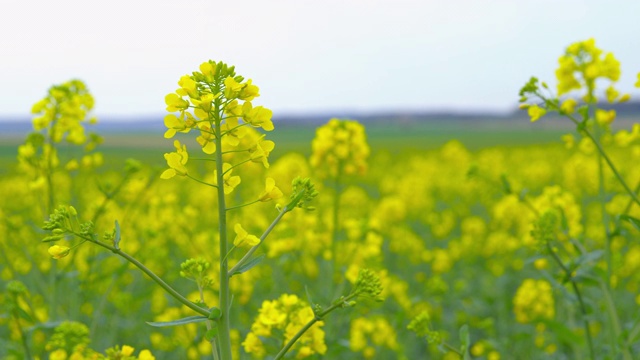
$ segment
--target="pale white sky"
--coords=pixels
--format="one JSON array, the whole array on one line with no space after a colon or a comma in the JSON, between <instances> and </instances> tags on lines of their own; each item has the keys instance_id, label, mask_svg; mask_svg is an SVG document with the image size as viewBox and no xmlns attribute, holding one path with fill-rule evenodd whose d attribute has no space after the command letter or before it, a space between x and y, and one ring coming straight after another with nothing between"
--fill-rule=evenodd
<instances>
[{"instance_id":1,"label":"pale white sky","mask_svg":"<svg viewBox=\"0 0 640 360\"><path fill-rule=\"evenodd\" d=\"M253 79L263 94L256 102L273 109L276 114L345 111L473 110L510 110L517 104L517 91L532 74L552 82L558 57L571 42L594 37L600 47L615 53L623 67L621 90L630 91L640 69L640 38L637 25L640 20L640 1L536 0L483 1L477 0L386 0L245 0L241 1L193 0L116 0L102 1L80 0L0 0L0 115L27 115L33 103L42 97L49 86L73 78L85 80L96 99L96 115L124 115L161 114L164 110L164 96L175 89L179 77L196 69L201 62L211 59L235 64L239 74Z\"/></svg>"}]
</instances>

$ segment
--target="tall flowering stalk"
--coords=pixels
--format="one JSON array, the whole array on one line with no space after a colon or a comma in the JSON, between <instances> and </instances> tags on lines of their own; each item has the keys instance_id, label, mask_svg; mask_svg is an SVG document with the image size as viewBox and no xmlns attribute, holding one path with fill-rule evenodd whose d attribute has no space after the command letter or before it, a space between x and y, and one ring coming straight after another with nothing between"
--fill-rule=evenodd
<instances>
[{"instance_id":1,"label":"tall flowering stalk","mask_svg":"<svg viewBox=\"0 0 640 360\"><path fill-rule=\"evenodd\" d=\"M606 303L609 320L611 357L621 356L625 359L631 359L630 347L618 345L624 342L621 323L612 294L613 262L612 238L619 233L622 219L637 224L640 220L631 218L628 214L633 204L640 205L638 194L640 183L632 189L605 150L603 139L611 138L612 131L611 125L616 119L616 111L603 109L599 106L598 97L604 97L608 103L620 103L630 100L630 95L620 93L615 86L621 75L620 64L612 53L606 53L595 45L595 39L572 43L559 59L559 65L556 71L557 85L557 95L547 85L533 76L520 92L522 108L527 110L532 122L537 121L548 113L553 112L570 120L584 140L593 144L597 150L599 200L605 239L604 251L587 249L584 243L578 239L571 239L573 247L578 250L580 256L572 256L562 259L562 250L566 249L558 240L558 236L548 228L550 213L536 214L540 217L531 235L545 244L544 250L556 264L563 273L564 282L570 283L579 303L583 318L584 329L591 359L597 358L597 351L592 340L588 310L584 302L580 288L590 283L579 284L581 278L576 275L579 270L590 261L599 260L603 251L606 271L604 276L592 275L601 290ZM615 228L611 229L611 221L605 208L607 201L604 172L606 164L630 198L629 203L625 210L615 218ZM614 136L619 141L629 137L629 133L623 130ZM608 83L606 90L599 93L596 88L603 82Z\"/></svg>"}]
</instances>

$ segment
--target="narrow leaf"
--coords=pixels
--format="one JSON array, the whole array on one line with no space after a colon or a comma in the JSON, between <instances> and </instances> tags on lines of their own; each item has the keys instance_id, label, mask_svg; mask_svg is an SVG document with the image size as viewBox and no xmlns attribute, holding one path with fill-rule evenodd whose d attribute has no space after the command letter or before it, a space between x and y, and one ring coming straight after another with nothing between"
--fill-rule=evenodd
<instances>
[{"instance_id":1,"label":"narrow leaf","mask_svg":"<svg viewBox=\"0 0 640 360\"><path fill-rule=\"evenodd\" d=\"M119 224L117 220L115 220L115 227L113 243L115 248L119 250L119 243L121 239L121 235L120 228Z\"/></svg>"},{"instance_id":2,"label":"narrow leaf","mask_svg":"<svg viewBox=\"0 0 640 360\"><path fill-rule=\"evenodd\" d=\"M235 271L231 274L229 275L230 277L239 274L243 273L249 270L257 265L264 259L265 255L266 254L262 254L258 256L257 257L250 260L241 266Z\"/></svg>"},{"instance_id":3,"label":"narrow leaf","mask_svg":"<svg viewBox=\"0 0 640 360\"><path fill-rule=\"evenodd\" d=\"M636 230L640 230L640 219L627 215L622 215L621 214L620 219L625 220L631 223Z\"/></svg>"},{"instance_id":4,"label":"narrow leaf","mask_svg":"<svg viewBox=\"0 0 640 360\"><path fill-rule=\"evenodd\" d=\"M207 317L199 315L197 316L192 316L172 321L166 322L146 322L148 325L156 327L165 327L181 325L192 323L202 322L207 320Z\"/></svg>"}]
</instances>

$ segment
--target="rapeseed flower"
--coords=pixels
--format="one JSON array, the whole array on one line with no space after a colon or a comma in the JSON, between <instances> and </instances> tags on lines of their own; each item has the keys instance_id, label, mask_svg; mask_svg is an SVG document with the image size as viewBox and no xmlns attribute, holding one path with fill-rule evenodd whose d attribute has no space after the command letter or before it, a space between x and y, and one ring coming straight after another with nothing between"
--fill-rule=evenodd
<instances>
[{"instance_id":1,"label":"rapeseed flower","mask_svg":"<svg viewBox=\"0 0 640 360\"><path fill-rule=\"evenodd\" d=\"M53 259L60 259L67 256L69 253L71 249L66 246L54 245L48 249L48 253L52 256Z\"/></svg>"},{"instance_id":2,"label":"rapeseed flower","mask_svg":"<svg viewBox=\"0 0 640 360\"><path fill-rule=\"evenodd\" d=\"M242 225L238 223L234 226L234 230L236 234L234 241L234 246L239 247L245 246L252 247L257 245L260 243L260 239L254 235L249 234L242 226Z\"/></svg>"},{"instance_id":3,"label":"rapeseed flower","mask_svg":"<svg viewBox=\"0 0 640 360\"><path fill-rule=\"evenodd\" d=\"M283 195L282 191L275 185L275 180L270 177L266 178L265 190L261 193L259 197L259 201L265 202L281 198Z\"/></svg>"},{"instance_id":4,"label":"rapeseed flower","mask_svg":"<svg viewBox=\"0 0 640 360\"><path fill-rule=\"evenodd\" d=\"M188 172L186 166L185 166L188 161L189 156L186 147L183 143L182 146L178 140L174 140L174 145L176 149L176 152L169 153L165 153L164 156L169 168L162 173L160 177L163 179L169 179L177 175L186 176Z\"/></svg>"}]
</instances>

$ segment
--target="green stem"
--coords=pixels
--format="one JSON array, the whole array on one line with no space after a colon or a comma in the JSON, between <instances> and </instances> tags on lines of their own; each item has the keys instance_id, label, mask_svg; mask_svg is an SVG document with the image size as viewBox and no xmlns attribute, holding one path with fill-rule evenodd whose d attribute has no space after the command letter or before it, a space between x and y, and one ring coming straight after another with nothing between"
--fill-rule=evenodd
<instances>
[{"instance_id":1,"label":"green stem","mask_svg":"<svg viewBox=\"0 0 640 360\"><path fill-rule=\"evenodd\" d=\"M636 192L632 191L620 174L615 166L612 161L606 153L602 146L592 134L585 128L580 130L595 144L598 151L607 163L609 167L612 171L620 183L631 197L636 204L640 205L640 199L636 194ZM576 118L569 114L565 114L577 127L581 124Z\"/></svg>"},{"instance_id":2,"label":"green stem","mask_svg":"<svg viewBox=\"0 0 640 360\"><path fill-rule=\"evenodd\" d=\"M590 354L590 359L595 360L595 358L592 337L587 316L586 306L585 305L583 299L576 282L573 279L571 272L564 264L561 260L553 250L549 242L547 240L546 244L548 252L561 268L565 274L566 278L570 281L573 289L578 299L583 319L583 324L585 331L589 348Z\"/></svg>"},{"instance_id":3,"label":"green stem","mask_svg":"<svg viewBox=\"0 0 640 360\"><path fill-rule=\"evenodd\" d=\"M339 308L345 307L345 304L350 300L358 296L356 294L352 294L339 301L320 313L316 313L313 319L308 322L292 337L278 353L274 358L274 360L282 359L284 356L291 348L299 338L317 322L323 320L324 317L333 311Z\"/></svg>"},{"instance_id":4,"label":"green stem","mask_svg":"<svg viewBox=\"0 0 640 360\"><path fill-rule=\"evenodd\" d=\"M214 359L215 360L219 360L219 355L215 338L211 339L210 343L212 350L212 355ZM205 304L205 300L204 295L203 288L200 283L200 282L197 283L200 299L201 304ZM211 320L207 320L206 325L207 331L211 331Z\"/></svg>"},{"instance_id":5,"label":"green stem","mask_svg":"<svg viewBox=\"0 0 640 360\"><path fill-rule=\"evenodd\" d=\"M222 360L232 360L230 332L230 296L228 266L228 259L221 259L219 266L220 281L219 300L219 304L222 315L219 321L219 334L218 338L220 353ZM224 186L223 160L221 151L216 151L216 161L217 190L218 205L219 227L219 251L220 257L224 256L228 251L227 236L226 210ZM221 122L222 112L220 97L215 100L215 107L214 120L216 141L218 145L222 144ZM215 94L220 91L214 91Z\"/></svg>"},{"instance_id":6,"label":"green stem","mask_svg":"<svg viewBox=\"0 0 640 360\"><path fill-rule=\"evenodd\" d=\"M218 188L218 186L216 185L211 184L203 181L191 176L192 175L186 174L187 177L197 182L214 188Z\"/></svg>"},{"instance_id":7,"label":"green stem","mask_svg":"<svg viewBox=\"0 0 640 360\"><path fill-rule=\"evenodd\" d=\"M227 208L226 207L226 211L232 210L240 208L251 205L255 203L260 202L260 200L259 199L254 201L240 205L235 206Z\"/></svg>"},{"instance_id":8,"label":"green stem","mask_svg":"<svg viewBox=\"0 0 640 360\"><path fill-rule=\"evenodd\" d=\"M443 341L441 344L447 349L452 352L453 352L458 355L458 356L463 357L463 354L457 349L451 345L446 342Z\"/></svg>"},{"instance_id":9,"label":"green stem","mask_svg":"<svg viewBox=\"0 0 640 360\"><path fill-rule=\"evenodd\" d=\"M25 358L28 359L32 359L32 355L31 355L27 340L20 323L20 319L17 310L13 310L12 313L14 319L16 323L16 327L18 330L21 341L22 344L25 352ZM18 305L18 300L16 295L14 298L16 308Z\"/></svg>"},{"instance_id":10,"label":"green stem","mask_svg":"<svg viewBox=\"0 0 640 360\"><path fill-rule=\"evenodd\" d=\"M605 282L606 283L601 282L600 284L604 297L605 302L610 319L613 330L613 341L612 345L615 350L616 348L617 339L619 339L622 332L619 318L617 314L615 303L611 294L609 285ZM623 348L623 359L627 360L631 360L632 358L627 345Z\"/></svg>"},{"instance_id":11,"label":"green stem","mask_svg":"<svg viewBox=\"0 0 640 360\"><path fill-rule=\"evenodd\" d=\"M76 236L80 237L111 251L112 252L122 257L137 267L148 276L174 298L186 306L198 313L204 316L209 316L209 311L198 306L184 297L139 261L121 250L96 240L82 236L81 234L75 233Z\"/></svg>"},{"instance_id":12,"label":"green stem","mask_svg":"<svg viewBox=\"0 0 640 360\"><path fill-rule=\"evenodd\" d=\"M286 206L285 206L271 224L265 231L260 238L260 242L256 245L251 248L229 271L230 276L236 271L245 263L246 263L253 254L263 242L277 224L288 210Z\"/></svg>"}]
</instances>

